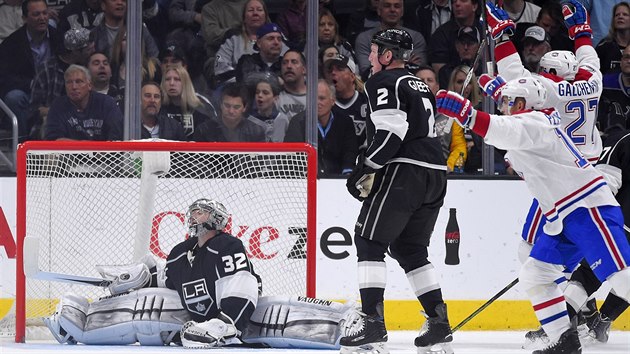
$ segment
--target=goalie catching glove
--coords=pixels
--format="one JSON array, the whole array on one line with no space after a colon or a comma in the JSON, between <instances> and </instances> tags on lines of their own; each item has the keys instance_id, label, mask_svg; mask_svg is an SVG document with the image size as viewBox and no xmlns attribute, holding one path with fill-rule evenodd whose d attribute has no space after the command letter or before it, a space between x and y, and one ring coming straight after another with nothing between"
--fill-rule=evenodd
<instances>
[{"instance_id":1,"label":"goalie catching glove","mask_svg":"<svg viewBox=\"0 0 630 354\"><path fill-rule=\"evenodd\" d=\"M151 255L147 254L137 263L122 265L97 265L96 268L103 278L111 281L110 285L107 287L111 295L121 294L146 287L157 286L164 286L164 265L159 266ZM161 267L161 271L157 270ZM156 278L153 277L155 274ZM157 284L152 283L157 282Z\"/></svg>"},{"instance_id":2,"label":"goalie catching glove","mask_svg":"<svg viewBox=\"0 0 630 354\"><path fill-rule=\"evenodd\" d=\"M374 180L375 172L371 167L365 165L365 157L364 152L360 152L357 158L357 163L347 180L346 185L349 192L356 200L363 201L368 197L371 191Z\"/></svg>"},{"instance_id":3,"label":"goalie catching glove","mask_svg":"<svg viewBox=\"0 0 630 354\"><path fill-rule=\"evenodd\" d=\"M242 344L239 338L241 333L237 329L232 319L224 313L220 312L218 317L200 323L193 321L189 321L184 324L181 330L181 339L182 343L185 348L205 349L209 348L220 347L230 344Z\"/></svg>"}]
</instances>

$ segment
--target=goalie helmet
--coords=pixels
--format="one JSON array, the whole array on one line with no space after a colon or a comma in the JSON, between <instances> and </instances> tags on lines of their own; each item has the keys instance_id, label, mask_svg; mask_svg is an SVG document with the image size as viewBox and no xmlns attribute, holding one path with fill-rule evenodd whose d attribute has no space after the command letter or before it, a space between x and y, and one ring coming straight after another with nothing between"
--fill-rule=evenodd
<instances>
[{"instance_id":1,"label":"goalie helmet","mask_svg":"<svg viewBox=\"0 0 630 354\"><path fill-rule=\"evenodd\" d=\"M524 77L508 81L503 87L501 92L500 107L500 111L509 116L509 111L514 104L517 98L522 98L526 101L524 109L533 109L537 110L545 108L544 106L547 96L547 92L544 86L536 79L532 77Z\"/></svg>"},{"instance_id":2,"label":"goalie helmet","mask_svg":"<svg viewBox=\"0 0 630 354\"><path fill-rule=\"evenodd\" d=\"M371 42L378 46L378 54L382 55L387 48L393 53L393 59L400 59L407 62L410 59L413 48L413 39L407 31L400 29L387 29L385 30L379 31L373 35Z\"/></svg>"},{"instance_id":3,"label":"goalie helmet","mask_svg":"<svg viewBox=\"0 0 630 354\"><path fill-rule=\"evenodd\" d=\"M189 206L186 217L188 223L189 233L189 237L195 237L200 235L205 230L216 230L221 231L226 227L229 217L227 210L223 204L217 201L208 199L198 199ZM196 211L204 212L208 214L207 220L200 222L200 216L195 214Z\"/></svg>"},{"instance_id":4,"label":"goalie helmet","mask_svg":"<svg viewBox=\"0 0 630 354\"><path fill-rule=\"evenodd\" d=\"M568 81L573 81L578 70L578 62L575 56L571 51L559 50L556 50L545 53L542 57L539 64L540 68L540 71L547 73L554 74Z\"/></svg>"}]
</instances>

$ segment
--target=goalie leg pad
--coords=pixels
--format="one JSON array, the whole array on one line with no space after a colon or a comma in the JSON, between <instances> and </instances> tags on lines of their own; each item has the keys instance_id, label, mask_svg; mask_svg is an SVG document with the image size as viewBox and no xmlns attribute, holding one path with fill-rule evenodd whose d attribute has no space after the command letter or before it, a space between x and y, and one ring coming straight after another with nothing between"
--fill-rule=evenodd
<instances>
[{"instance_id":1,"label":"goalie leg pad","mask_svg":"<svg viewBox=\"0 0 630 354\"><path fill-rule=\"evenodd\" d=\"M105 345L123 345L138 342L143 345L168 345L178 334L183 324L190 320L189 314L182 306L177 292L169 289L159 288L148 288L121 295L108 297L94 302L84 307L79 306L88 302L81 303L76 300L76 296L66 296L60 304L60 308L51 318L47 319L47 324L57 339L65 332L70 336L72 340L86 344Z\"/></svg>"},{"instance_id":2,"label":"goalie leg pad","mask_svg":"<svg viewBox=\"0 0 630 354\"><path fill-rule=\"evenodd\" d=\"M335 349L339 349L340 323L348 311L353 309L341 303L332 301L298 296L270 296L259 298L257 307L250 319L250 322L243 337L244 341L250 343L263 343L277 348Z\"/></svg>"}]
</instances>

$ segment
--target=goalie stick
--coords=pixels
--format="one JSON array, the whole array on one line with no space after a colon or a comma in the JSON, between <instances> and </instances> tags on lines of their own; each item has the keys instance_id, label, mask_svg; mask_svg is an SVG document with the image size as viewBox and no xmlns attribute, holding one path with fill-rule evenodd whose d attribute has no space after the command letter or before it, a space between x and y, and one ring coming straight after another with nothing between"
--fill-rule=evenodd
<instances>
[{"instance_id":1,"label":"goalie stick","mask_svg":"<svg viewBox=\"0 0 630 354\"><path fill-rule=\"evenodd\" d=\"M452 328L452 332L456 332L458 330L471 320L477 315L489 306L496 300L509 290L520 281L517 277L510 283L506 286L490 299L487 301L470 315L459 323L459 324Z\"/></svg>"},{"instance_id":2,"label":"goalie stick","mask_svg":"<svg viewBox=\"0 0 630 354\"><path fill-rule=\"evenodd\" d=\"M24 242L24 249L28 249L28 252L24 252L24 272L26 277L40 280L64 282L69 283L83 285L89 285L103 287L107 287L113 282L106 279L100 278L50 272L43 271L39 269L39 239L35 237L25 237Z\"/></svg>"}]
</instances>

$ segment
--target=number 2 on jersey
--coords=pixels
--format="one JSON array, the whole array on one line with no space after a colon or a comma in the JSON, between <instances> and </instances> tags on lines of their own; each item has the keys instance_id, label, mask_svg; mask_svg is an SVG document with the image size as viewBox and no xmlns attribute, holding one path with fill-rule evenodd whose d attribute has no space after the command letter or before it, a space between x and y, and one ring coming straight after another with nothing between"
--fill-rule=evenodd
<instances>
[{"instance_id":1,"label":"number 2 on jersey","mask_svg":"<svg viewBox=\"0 0 630 354\"><path fill-rule=\"evenodd\" d=\"M225 266L225 273L231 273L237 270L246 268L248 263L246 257L244 253L237 253L233 255L227 255L222 257L222 260Z\"/></svg>"}]
</instances>

